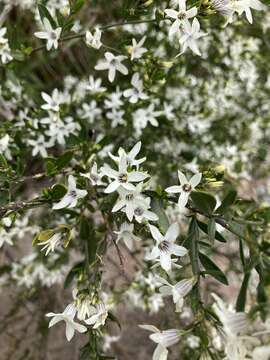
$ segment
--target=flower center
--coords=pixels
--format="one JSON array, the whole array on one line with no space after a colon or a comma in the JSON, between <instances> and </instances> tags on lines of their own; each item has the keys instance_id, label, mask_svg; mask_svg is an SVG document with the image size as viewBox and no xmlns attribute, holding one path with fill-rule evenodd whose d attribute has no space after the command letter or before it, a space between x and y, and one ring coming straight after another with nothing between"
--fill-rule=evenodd
<instances>
[{"instance_id":1,"label":"flower center","mask_svg":"<svg viewBox=\"0 0 270 360\"><path fill-rule=\"evenodd\" d=\"M170 244L168 241L162 241L158 246L159 250L164 252L168 252Z\"/></svg>"},{"instance_id":2,"label":"flower center","mask_svg":"<svg viewBox=\"0 0 270 360\"><path fill-rule=\"evenodd\" d=\"M125 198L127 201L132 201L134 199L134 195L132 194L127 194Z\"/></svg>"},{"instance_id":3,"label":"flower center","mask_svg":"<svg viewBox=\"0 0 270 360\"><path fill-rule=\"evenodd\" d=\"M181 20L185 19L186 17L186 12L184 11L180 11L178 14L178 18Z\"/></svg>"},{"instance_id":4,"label":"flower center","mask_svg":"<svg viewBox=\"0 0 270 360\"><path fill-rule=\"evenodd\" d=\"M183 191L188 192L190 192L192 189L191 185L187 183L188 184L184 184L182 188L183 188Z\"/></svg>"},{"instance_id":5,"label":"flower center","mask_svg":"<svg viewBox=\"0 0 270 360\"><path fill-rule=\"evenodd\" d=\"M127 182L127 177L128 179L127 174L121 173L123 174L119 174L118 179L120 183L124 183Z\"/></svg>"},{"instance_id":6,"label":"flower center","mask_svg":"<svg viewBox=\"0 0 270 360\"><path fill-rule=\"evenodd\" d=\"M57 34L55 32L51 32L50 34L50 38L53 40L56 40L57 38Z\"/></svg>"},{"instance_id":7,"label":"flower center","mask_svg":"<svg viewBox=\"0 0 270 360\"><path fill-rule=\"evenodd\" d=\"M75 198L76 198L77 193L75 192L77 191L73 190L69 192L70 197Z\"/></svg>"},{"instance_id":8,"label":"flower center","mask_svg":"<svg viewBox=\"0 0 270 360\"><path fill-rule=\"evenodd\" d=\"M144 212L145 211L141 208L139 207L134 210L135 215L140 216L142 216Z\"/></svg>"}]
</instances>

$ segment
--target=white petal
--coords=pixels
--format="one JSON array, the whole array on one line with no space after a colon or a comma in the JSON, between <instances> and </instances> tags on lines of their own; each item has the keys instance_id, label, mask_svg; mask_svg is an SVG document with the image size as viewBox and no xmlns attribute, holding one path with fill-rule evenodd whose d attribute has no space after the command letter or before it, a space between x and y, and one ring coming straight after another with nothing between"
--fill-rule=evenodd
<instances>
[{"instance_id":1,"label":"white petal","mask_svg":"<svg viewBox=\"0 0 270 360\"><path fill-rule=\"evenodd\" d=\"M171 244L170 249L171 253L177 256L183 256L187 254L188 250L184 247L174 244Z\"/></svg>"},{"instance_id":2,"label":"white petal","mask_svg":"<svg viewBox=\"0 0 270 360\"><path fill-rule=\"evenodd\" d=\"M172 186L165 189L165 191L169 193L180 193L182 188L180 187L182 186Z\"/></svg>"},{"instance_id":3,"label":"white petal","mask_svg":"<svg viewBox=\"0 0 270 360\"><path fill-rule=\"evenodd\" d=\"M175 241L179 234L179 227L177 223L174 223L170 225L164 237L165 240L170 242L173 243Z\"/></svg>"},{"instance_id":4,"label":"white petal","mask_svg":"<svg viewBox=\"0 0 270 360\"><path fill-rule=\"evenodd\" d=\"M159 329L152 325L137 325L141 328L149 331L156 333L154 332L159 332Z\"/></svg>"},{"instance_id":5,"label":"white petal","mask_svg":"<svg viewBox=\"0 0 270 360\"><path fill-rule=\"evenodd\" d=\"M178 177L181 185L183 185L187 183L188 183L188 181L186 177L182 172L178 170Z\"/></svg>"},{"instance_id":6,"label":"white petal","mask_svg":"<svg viewBox=\"0 0 270 360\"><path fill-rule=\"evenodd\" d=\"M153 357L152 359L155 360L167 360L168 352L168 350L161 345L159 344L156 348L154 352Z\"/></svg>"},{"instance_id":7,"label":"white petal","mask_svg":"<svg viewBox=\"0 0 270 360\"><path fill-rule=\"evenodd\" d=\"M133 182L139 182L144 180L148 177L150 176L148 174L136 171L134 171L128 174L128 181Z\"/></svg>"},{"instance_id":8,"label":"white petal","mask_svg":"<svg viewBox=\"0 0 270 360\"><path fill-rule=\"evenodd\" d=\"M163 241L164 240L164 236L162 235L157 227L153 225L149 225L149 228L153 238L159 243Z\"/></svg>"},{"instance_id":9,"label":"white petal","mask_svg":"<svg viewBox=\"0 0 270 360\"><path fill-rule=\"evenodd\" d=\"M68 341L70 341L74 335L75 331L72 325L67 322L66 325L66 337Z\"/></svg>"},{"instance_id":10,"label":"white petal","mask_svg":"<svg viewBox=\"0 0 270 360\"><path fill-rule=\"evenodd\" d=\"M106 193L111 193L117 190L120 185L118 181L116 180L114 181L108 185L106 189L103 191Z\"/></svg>"},{"instance_id":11,"label":"white petal","mask_svg":"<svg viewBox=\"0 0 270 360\"><path fill-rule=\"evenodd\" d=\"M171 258L169 253L165 252L160 252L160 263L162 268L167 272L169 272L171 269Z\"/></svg>"},{"instance_id":12,"label":"white petal","mask_svg":"<svg viewBox=\"0 0 270 360\"><path fill-rule=\"evenodd\" d=\"M178 203L179 207L181 208L185 207L188 201L189 195L189 193L187 192L182 191L179 198Z\"/></svg>"},{"instance_id":13,"label":"white petal","mask_svg":"<svg viewBox=\"0 0 270 360\"><path fill-rule=\"evenodd\" d=\"M202 177L202 173L198 173L193 176L192 177L189 182L193 189L200 183Z\"/></svg>"},{"instance_id":14,"label":"white petal","mask_svg":"<svg viewBox=\"0 0 270 360\"><path fill-rule=\"evenodd\" d=\"M56 210L68 207L72 202L73 201L73 197L72 199L67 193L61 200L61 201L55 204L52 209L55 210Z\"/></svg>"}]
</instances>

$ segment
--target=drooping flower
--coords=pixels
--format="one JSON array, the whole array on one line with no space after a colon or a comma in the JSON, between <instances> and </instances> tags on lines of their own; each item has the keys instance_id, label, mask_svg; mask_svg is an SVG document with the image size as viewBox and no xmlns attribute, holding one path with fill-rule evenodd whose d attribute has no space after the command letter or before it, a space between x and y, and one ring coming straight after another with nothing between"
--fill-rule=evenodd
<instances>
[{"instance_id":1,"label":"drooping flower","mask_svg":"<svg viewBox=\"0 0 270 360\"><path fill-rule=\"evenodd\" d=\"M170 28L169 32L169 36L171 36L178 32L180 28L183 24L188 23L189 25L188 19L195 17L197 14L197 9L195 6L191 8L188 11L186 8L186 0L179 0L178 4L179 10L177 11L173 9L165 9L165 13L169 18L173 19L173 23Z\"/></svg>"},{"instance_id":2,"label":"drooping flower","mask_svg":"<svg viewBox=\"0 0 270 360\"><path fill-rule=\"evenodd\" d=\"M35 32L34 35L38 38L47 40L47 42L46 47L48 51L52 49L53 48L57 49L58 47L58 41L59 41L62 30L62 28L60 27L55 28L57 29L53 29L51 25L49 20L46 18L44 18L43 21L44 31L39 32Z\"/></svg>"},{"instance_id":3,"label":"drooping flower","mask_svg":"<svg viewBox=\"0 0 270 360\"><path fill-rule=\"evenodd\" d=\"M134 229L134 224L125 222L121 224L119 231L114 231L115 234L117 234L116 244L117 243L120 241L123 241L128 248L129 250L133 250L134 245L134 241L137 241L141 239L138 237L133 233Z\"/></svg>"},{"instance_id":4,"label":"drooping flower","mask_svg":"<svg viewBox=\"0 0 270 360\"><path fill-rule=\"evenodd\" d=\"M61 200L53 206L53 210L56 210L64 208L72 208L76 206L79 199L83 198L87 195L87 191L85 190L77 189L76 184L75 178L71 175L69 175L68 180L68 188L67 192Z\"/></svg>"},{"instance_id":5,"label":"drooping flower","mask_svg":"<svg viewBox=\"0 0 270 360\"><path fill-rule=\"evenodd\" d=\"M101 49L99 48L103 45L102 44L101 40L102 32L99 28L96 28L94 34L91 33L93 32L87 31L86 30L85 41L87 46L92 47L96 49Z\"/></svg>"},{"instance_id":6,"label":"drooping flower","mask_svg":"<svg viewBox=\"0 0 270 360\"><path fill-rule=\"evenodd\" d=\"M61 243L62 234L60 233L55 233L54 235L47 240L46 241L38 242L38 244L36 245L42 246L41 251L45 251L45 256L47 256L50 252L54 252L56 247L58 247Z\"/></svg>"},{"instance_id":7,"label":"drooping flower","mask_svg":"<svg viewBox=\"0 0 270 360\"><path fill-rule=\"evenodd\" d=\"M158 344L153 354L152 360L166 360L168 355L168 351L167 348L177 343L180 339L180 333L178 329L159 330L159 329L154 326L150 325L139 325L140 328L153 332L149 337L152 341Z\"/></svg>"},{"instance_id":8,"label":"drooping flower","mask_svg":"<svg viewBox=\"0 0 270 360\"><path fill-rule=\"evenodd\" d=\"M148 260L153 260L159 257L161 267L168 273L171 269L172 265L172 261L171 256L174 255L178 257L181 257L187 254L187 249L174 243L179 234L179 228L177 223L172 223L169 227L165 235L162 235L158 229L158 228L152 225L149 225L150 230L153 237L156 241L156 244L152 250L150 256L149 254Z\"/></svg>"},{"instance_id":9,"label":"drooping flower","mask_svg":"<svg viewBox=\"0 0 270 360\"><path fill-rule=\"evenodd\" d=\"M143 91L143 83L139 76L139 74L137 71L132 77L131 83L133 87L133 88L128 89L123 92L124 97L129 98L129 102L132 103L137 103L139 99L144 100L148 99L148 97Z\"/></svg>"},{"instance_id":10,"label":"drooping flower","mask_svg":"<svg viewBox=\"0 0 270 360\"><path fill-rule=\"evenodd\" d=\"M145 35L137 44L137 42L135 38L132 39L132 46L129 47L128 50L130 54L131 61L135 60L133 59L137 59L141 58L144 53L147 52L147 49L143 47L143 45L146 39Z\"/></svg>"},{"instance_id":11,"label":"drooping flower","mask_svg":"<svg viewBox=\"0 0 270 360\"><path fill-rule=\"evenodd\" d=\"M74 318L76 314L76 309L74 305L73 304L69 304L62 313L47 313L46 316L48 317L52 317L49 324L49 328L61 321L64 321L66 324L66 337L69 342L73 337L75 333L75 329L76 330L81 333L83 333L87 331L87 327L85 327L85 326L75 322Z\"/></svg>"},{"instance_id":12,"label":"drooping flower","mask_svg":"<svg viewBox=\"0 0 270 360\"><path fill-rule=\"evenodd\" d=\"M105 304L103 303L97 304L93 311L93 314L89 317L90 318L85 320L85 323L89 325L93 325L93 329L95 329L99 327L104 325L108 316L108 311Z\"/></svg>"},{"instance_id":13,"label":"drooping flower","mask_svg":"<svg viewBox=\"0 0 270 360\"><path fill-rule=\"evenodd\" d=\"M186 279L184 279L180 281L174 285L170 284L167 280L161 277L157 276L157 280L162 284L163 284L159 289L159 290L163 296L171 296L173 297L173 301L176 306L176 312L180 312L182 309L184 302L184 298L191 290L194 284L194 278Z\"/></svg>"},{"instance_id":14,"label":"drooping flower","mask_svg":"<svg viewBox=\"0 0 270 360\"><path fill-rule=\"evenodd\" d=\"M180 183L180 185L176 186L172 186L165 189L166 192L171 193L180 193L180 196L178 200L178 204L180 208L182 208L186 206L190 194L200 182L201 180L202 174L200 173L195 174L189 181L186 177L182 172L178 171L178 176Z\"/></svg>"},{"instance_id":15,"label":"drooping flower","mask_svg":"<svg viewBox=\"0 0 270 360\"><path fill-rule=\"evenodd\" d=\"M124 64L123 66L122 61L126 59L127 57L122 55L116 56L110 52L106 52L105 55L105 60L103 60L99 61L97 65L95 66L95 70L108 70L108 81L113 82L115 78L116 72L117 71L118 71L124 75L128 75L128 69Z\"/></svg>"},{"instance_id":16,"label":"drooping flower","mask_svg":"<svg viewBox=\"0 0 270 360\"><path fill-rule=\"evenodd\" d=\"M145 180L145 179L150 176L146 173L141 172L132 170L133 171L128 172L128 166L127 157L123 154L121 154L118 166L118 171L113 169L107 165L106 165L101 168L101 172L113 180L107 187L104 191L106 193L110 193L115 191L121 186L128 190L134 190L135 186L131 183L136 182L140 182Z\"/></svg>"},{"instance_id":17,"label":"drooping flower","mask_svg":"<svg viewBox=\"0 0 270 360\"><path fill-rule=\"evenodd\" d=\"M207 34L200 31L200 24L196 17L195 19L194 17L192 24L192 26L189 21L188 21L183 24L183 33L179 40L180 45L182 46L182 51L176 56L179 56L186 52L186 51L189 47L196 55L201 56L201 53L198 47L197 43L200 38L206 36Z\"/></svg>"}]
</instances>

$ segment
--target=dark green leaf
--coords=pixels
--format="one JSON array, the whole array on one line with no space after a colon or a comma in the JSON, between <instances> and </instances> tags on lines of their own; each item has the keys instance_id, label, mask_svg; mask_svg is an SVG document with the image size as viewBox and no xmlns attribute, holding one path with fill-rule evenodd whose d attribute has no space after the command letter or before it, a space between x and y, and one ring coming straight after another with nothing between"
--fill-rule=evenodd
<instances>
[{"instance_id":1,"label":"dark green leaf","mask_svg":"<svg viewBox=\"0 0 270 360\"><path fill-rule=\"evenodd\" d=\"M214 218L210 218L208 222L208 233L210 242L212 242L213 243L215 238L216 230L216 225L215 220Z\"/></svg>"},{"instance_id":2,"label":"dark green leaf","mask_svg":"<svg viewBox=\"0 0 270 360\"><path fill-rule=\"evenodd\" d=\"M163 201L160 199L156 198L152 198L151 204L151 208L154 213L159 217L158 222L158 224L160 228L163 233L167 233L166 232L169 226L169 221L163 207Z\"/></svg>"},{"instance_id":3,"label":"dark green leaf","mask_svg":"<svg viewBox=\"0 0 270 360\"><path fill-rule=\"evenodd\" d=\"M56 24L50 13L46 7L46 6L42 4L38 4L38 9L40 17L43 23L43 19L46 18L48 19L50 23L53 28L56 28L57 25Z\"/></svg>"},{"instance_id":4,"label":"dark green leaf","mask_svg":"<svg viewBox=\"0 0 270 360\"><path fill-rule=\"evenodd\" d=\"M216 204L216 200L214 196L209 193L200 191L193 191L191 194L191 198L195 208L201 212L206 215L211 215L213 212L215 208Z\"/></svg>"},{"instance_id":5,"label":"dark green leaf","mask_svg":"<svg viewBox=\"0 0 270 360\"><path fill-rule=\"evenodd\" d=\"M236 307L236 311L239 312L243 311L245 310L245 306L247 293L248 285L250 276L250 272L249 272L245 274L240 290L237 300Z\"/></svg>"},{"instance_id":6,"label":"dark green leaf","mask_svg":"<svg viewBox=\"0 0 270 360\"><path fill-rule=\"evenodd\" d=\"M194 275L198 275L200 270L199 267L199 230L197 222L195 217L193 217L190 224L189 228L188 237L190 253L191 262L192 266L192 270Z\"/></svg>"},{"instance_id":7,"label":"dark green leaf","mask_svg":"<svg viewBox=\"0 0 270 360\"><path fill-rule=\"evenodd\" d=\"M85 4L85 0L76 0L74 4L71 9L71 13L73 14L76 14L83 6Z\"/></svg>"},{"instance_id":8,"label":"dark green leaf","mask_svg":"<svg viewBox=\"0 0 270 360\"><path fill-rule=\"evenodd\" d=\"M58 170L60 170L67 166L73 157L73 151L68 151L64 153L58 158L57 157L56 163L56 167L57 165Z\"/></svg>"},{"instance_id":9,"label":"dark green leaf","mask_svg":"<svg viewBox=\"0 0 270 360\"><path fill-rule=\"evenodd\" d=\"M224 214L235 201L237 196L237 192L234 190L230 190L223 200L220 206L217 208L216 213L220 214Z\"/></svg>"},{"instance_id":10,"label":"dark green leaf","mask_svg":"<svg viewBox=\"0 0 270 360\"><path fill-rule=\"evenodd\" d=\"M49 189L48 193L52 200L56 200L60 199L66 194L67 190L65 186L61 184L56 184L52 186L51 189Z\"/></svg>"},{"instance_id":11,"label":"dark green leaf","mask_svg":"<svg viewBox=\"0 0 270 360\"><path fill-rule=\"evenodd\" d=\"M199 258L202 265L205 269L207 274L209 274L215 278L217 280L226 285L228 285L228 281L225 274L223 272L209 257L202 253L199 253Z\"/></svg>"},{"instance_id":12,"label":"dark green leaf","mask_svg":"<svg viewBox=\"0 0 270 360\"><path fill-rule=\"evenodd\" d=\"M65 281L64 282L64 288L67 288L71 283L74 278L79 272L83 270L84 264L84 262L80 262L73 266L73 267L69 272L66 277Z\"/></svg>"},{"instance_id":13,"label":"dark green leaf","mask_svg":"<svg viewBox=\"0 0 270 360\"><path fill-rule=\"evenodd\" d=\"M206 234L208 234L208 228L207 224L204 223L198 220L197 221L198 225L201 230ZM215 239L221 242L226 242L226 240L216 229L215 234Z\"/></svg>"}]
</instances>

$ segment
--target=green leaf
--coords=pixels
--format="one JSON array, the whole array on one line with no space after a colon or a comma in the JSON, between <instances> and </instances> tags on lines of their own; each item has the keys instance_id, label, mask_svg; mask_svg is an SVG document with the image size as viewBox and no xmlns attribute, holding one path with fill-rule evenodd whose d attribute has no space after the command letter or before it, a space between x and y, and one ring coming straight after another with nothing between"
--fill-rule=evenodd
<instances>
[{"instance_id":1,"label":"green leaf","mask_svg":"<svg viewBox=\"0 0 270 360\"><path fill-rule=\"evenodd\" d=\"M85 0L76 0L72 7L71 8L71 12L72 14L76 14L81 9L85 3Z\"/></svg>"},{"instance_id":2,"label":"green leaf","mask_svg":"<svg viewBox=\"0 0 270 360\"><path fill-rule=\"evenodd\" d=\"M224 214L235 201L237 196L237 192L234 190L230 190L223 200L220 206L217 208L216 213L220 214Z\"/></svg>"},{"instance_id":3,"label":"green leaf","mask_svg":"<svg viewBox=\"0 0 270 360\"><path fill-rule=\"evenodd\" d=\"M228 285L228 281L225 274L223 272L209 257L202 253L199 253L199 258L202 265L205 269L207 274L209 274L217 280L225 285Z\"/></svg>"},{"instance_id":4,"label":"green leaf","mask_svg":"<svg viewBox=\"0 0 270 360\"><path fill-rule=\"evenodd\" d=\"M163 207L163 201L160 199L156 198L152 198L151 204L151 208L152 210L159 218L157 222L160 228L163 233L167 233L166 232L169 226L169 221Z\"/></svg>"},{"instance_id":5,"label":"green leaf","mask_svg":"<svg viewBox=\"0 0 270 360\"><path fill-rule=\"evenodd\" d=\"M60 170L67 166L72 159L73 157L74 152L72 151L66 151L66 152L61 155L61 156L57 158L56 163L57 169Z\"/></svg>"},{"instance_id":6,"label":"green leaf","mask_svg":"<svg viewBox=\"0 0 270 360\"><path fill-rule=\"evenodd\" d=\"M84 266L84 262L80 262L75 265L74 265L67 275L65 280L64 283L64 288L66 288L70 285L72 281L78 273L79 274L82 270L83 272Z\"/></svg>"},{"instance_id":7,"label":"green leaf","mask_svg":"<svg viewBox=\"0 0 270 360\"><path fill-rule=\"evenodd\" d=\"M244 277L239 293L236 304L236 311L239 312L243 311L245 310L245 306L247 293L248 285L250 276L250 272L249 272L245 274Z\"/></svg>"},{"instance_id":8,"label":"green leaf","mask_svg":"<svg viewBox=\"0 0 270 360\"><path fill-rule=\"evenodd\" d=\"M216 206L216 200L214 196L209 193L201 191L192 191L191 196L192 201L196 209L197 209L204 214L208 215L208 216L212 214Z\"/></svg>"},{"instance_id":9,"label":"green leaf","mask_svg":"<svg viewBox=\"0 0 270 360\"><path fill-rule=\"evenodd\" d=\"M49 176L53 175L57 173L57 169L56 160L52 158L46 158L45 161L45 172L47 176Z\"/></svg>"},{"instance_id":10,"label":"green leaf","mask_svg":"<svg viewBox=\"0 0 270 360\"><path fill-rule=\"evenodd\" d=\"M196 218L194 217L193 217L190 223L188 235L190 254L191 262L192 266L192 270L194 275L198 275L200 271L199 266L199 230Z\"/></svg>"},{"instance_id":11,"label":"green leaf","mask_svg":"<svg viewBox=\"0 0 270 360\"><path fill-rule=\"evenodd\" d=\"M48 10L45 5L44 5L40 3L39 5L38 3L38 9L40 17L43 23L43 19L46 18L48 19L52 27L55 28L57 27L56 23Z\"/></svg>"},{"instance_id":12,"label":"green leaf","mask_svg":"<svg viewBox=\"0 0 270 360\"><path fill-rule=\"evenodd\" d=\"M208 233L210 242L212 242L213 243L215 238L216 230L216 225L215 220L214 218L210 218L208 222Z\"/></svg>"},{"instance_id":13,"label":"green leaf","mask_svg":"<svg viewBox=\"0 0 270 360\"><path fill-rule=\"evenodd\" d=\"M58 200L60 199L66 194L67 190L65 186L61 184L55 184L49 189L48 193L52 200Z\"/></svg>"},{"instance_id":14,"label":"green leaf","mask_svg":"<svg viewBox=\"0 0 270 360\"><path fill-rule=\"evenodd\" d=\"M206 234L208 234L208 228L207 224L204 223L198 220L197 221L198 225L201 230ZM226 240L216 229L215 234L215 239L221 242L226 243Z\"/></svg>"}]
</instances>

